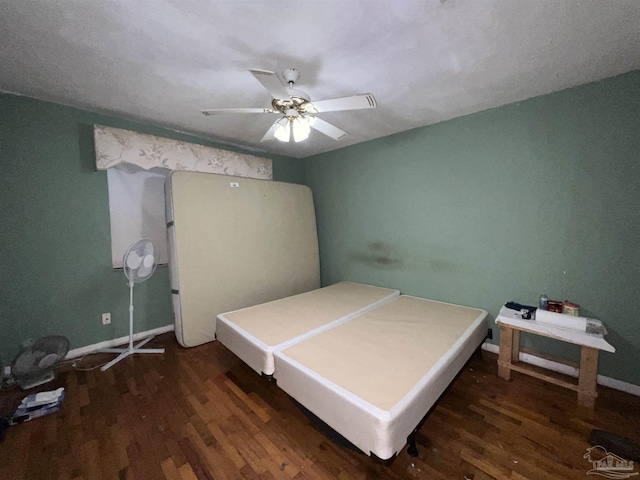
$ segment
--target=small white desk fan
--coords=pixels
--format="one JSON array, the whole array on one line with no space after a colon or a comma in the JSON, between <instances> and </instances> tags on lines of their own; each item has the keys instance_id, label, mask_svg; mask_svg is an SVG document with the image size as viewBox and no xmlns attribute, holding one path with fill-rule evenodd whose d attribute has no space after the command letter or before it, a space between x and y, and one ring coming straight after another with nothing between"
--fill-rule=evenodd
<instances>
[{"instance_id":1,"label":"small white desk fan","mask_svg":"<svg viewBox=\"0 0 640 480\"><path fill-rule=\"evenodd\" d=\"M154 335L148 337L141 341L135 346L133 342L134 338L133 323L134 315L133 298L134 284L146 281L153 273L157 265L156 256L156 248L153 242L148 239L141 239L132 244L127 250L123 258L123 264L124 272L128 280L130 291L129 320L129 344L127 348L110 348L101 350L101 352L116 353L121 354L113 360L102 366L100 370L104 371L128 356L137 353L165 353L165 348L155 349L142 349L141 347L153 339Z\"/></svg>"}]
</instances>

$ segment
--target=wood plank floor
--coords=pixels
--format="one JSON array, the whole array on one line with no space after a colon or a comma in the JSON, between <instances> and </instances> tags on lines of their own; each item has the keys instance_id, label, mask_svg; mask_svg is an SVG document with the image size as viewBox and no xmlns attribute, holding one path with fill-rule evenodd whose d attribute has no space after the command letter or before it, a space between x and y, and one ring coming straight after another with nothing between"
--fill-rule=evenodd
<instances>
[{"instance_id":1,"label":"wood plank floor","mask_svg":"<svg viewBox=\"0 0 640 480\"><path fill-rule=\"evenodd\" d=\"M152 341L167 348L165 355L136 355L104 372L67 369L60 372L57 379L40 390L64 386L67 394L61 412L10 428L0 446L0 480L75 479L201 480L206 479L465 479L585 479L591 466L584 458L591 429L603 429L640 441L640 398L602 387L594 411L578 406L574 392L515 373L511 383L497 378L496 356L483 352L483 358L472 358L422 426L417 436L419 458L411 458L404 449L390 466L382 465L355 451L334 444L318 431L282 390L254 373L217 341L188 350L178 346L171 333ZM0 414L9 414L25 393L17 389L0 393ZM80 366L92 366L111 357L94 355L84 360Z\"/></svg>"}]
</instances>

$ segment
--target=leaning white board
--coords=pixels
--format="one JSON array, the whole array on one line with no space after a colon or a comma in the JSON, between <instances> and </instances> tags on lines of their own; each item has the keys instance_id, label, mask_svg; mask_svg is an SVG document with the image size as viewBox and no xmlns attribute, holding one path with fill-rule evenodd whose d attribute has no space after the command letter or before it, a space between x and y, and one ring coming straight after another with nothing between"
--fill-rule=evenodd
<instances>
[{"instance_id":1,"label":"leaning white board","mask_svg":"<svg viewBox=\"0 0 640 480\"><path fill-rule=\"evenodd\" d=\"M215 339L216 315L226 312L316 289L320 286L319 258L315 214L311 190L307 186L246 178L175 170L167 179L165 186L169 258L176 338L185 347L195 346Z\"/></svg>"}]
</instances>

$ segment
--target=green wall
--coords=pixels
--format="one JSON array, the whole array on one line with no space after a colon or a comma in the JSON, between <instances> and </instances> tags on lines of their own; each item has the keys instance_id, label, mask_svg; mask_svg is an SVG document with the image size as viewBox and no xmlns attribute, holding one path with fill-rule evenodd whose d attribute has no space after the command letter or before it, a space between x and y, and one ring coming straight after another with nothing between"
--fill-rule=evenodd
<instances>
[{"instance_id":1,"label":"green wall","mask_svg":"<svg viewBox=\"0 0 640 480\"><path fill-rule=\"evenodd\" d=\"M640 290L640 71L380 139L305 159L305 178L314 193L318 221L323 285L346 279L399 288L403 293L484 308L494 317L503 303L512 300L533 305L544 291L553 299L580 302L584 313L602 319L610 331L608 339L617 349L617 354L601 353L599 373L640 385L640 319L636 305ZM549 354L577 359L577 348L526 336L524 345L546 350Z\"/></svg>"},{"instance_id":2,"label":"green wall","mask_svg":"<svg viewBox=\"0 0 640 480\"><path fill-rule=\"evenodd\" d=\"M619 350L615 354L601 353L600 373L640 386L640 331L634 302L640 289L640 71L618 77L301 160L274 157L274 179L307 184L314 190L320 243L323 284L351 280L398 288L404 293L485 308L493 317L506 300L535 303L540 293L580 303L587 314L603 319L609 330L608 340ZM128 293L123 273L111 270L109 221L106 173L95 171L92 126L96 123L225 148L208 141L147 125L11 95L0 95L0 290L0 355L9 362L23 339L57 333L70 337L73 348L127 335ZM136 330L143 331L172 323L167 268L159 268L154 277L136 288ZM524 337L524 344L575 360L578 351L563 344ZM112 325L100 325L101 312L112 312Z\"/></svg>"},{"instance_id":3,"label":"green wall","mask_svg":"<svg viewBox=\"0 0 640 480\"><path fill-rule=\"evenodd\" d=\"M0 354L5 363L10 362L23 339L59 333L70 338L72 349L128 334L128 290L123 272L111 269L110 233L106 171L96 171L92 125L96 123L223 148L228 147L160 128L17 96L0 94L0 216L2 226L0 240ZM167 267L159 267L152 278L135 288L136 331L143 331L173 323ZM300 162L272 156L274 163L274 179L299 183L303 174ZM101 326L101 312L112 312L112 325Z\"/></svg>"}]
</instances>

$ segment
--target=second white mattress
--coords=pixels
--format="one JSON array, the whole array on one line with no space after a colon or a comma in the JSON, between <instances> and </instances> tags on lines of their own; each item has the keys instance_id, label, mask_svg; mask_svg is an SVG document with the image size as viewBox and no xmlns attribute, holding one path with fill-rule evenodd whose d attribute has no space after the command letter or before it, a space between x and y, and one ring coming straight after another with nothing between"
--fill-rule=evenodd
<instances>
[{"instance_id":1,"label":"second white mattress","mask_svg":"<svg viewBox=\"0 0 640 480\"><path fill-rule=\"evenodd\" d=\"M286 298L218 315L216 327L216 336L219 341L257 372L272 375L274 371L273 352L306 337L325 330L381 305L400 294L397 290L349 282L342 282L337 284Z\"/></svg>"},{"instance_id":2,"label":"second white mattress","mask_svg":"<svg viewBox=\"0 0 640 480\"><path fill-rule=\"evenodd\" d=\"M367 454L372 453L383 459L389 459L404 446L409 435L447 387L486 335L486 311L408 296L400 296L372 310L311 337L275 352L275 376L279 386L299 402Z\"/></svg>"}]
</instances>

